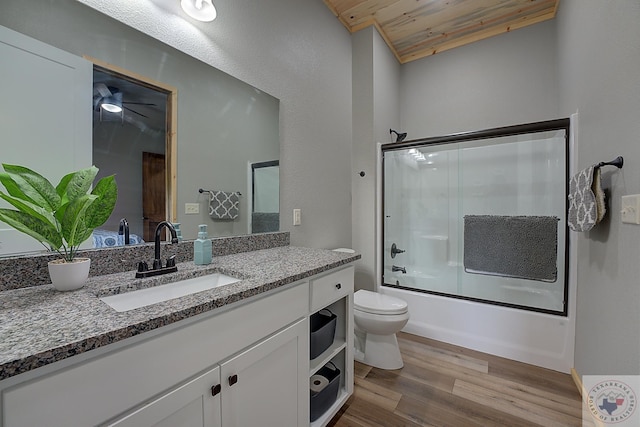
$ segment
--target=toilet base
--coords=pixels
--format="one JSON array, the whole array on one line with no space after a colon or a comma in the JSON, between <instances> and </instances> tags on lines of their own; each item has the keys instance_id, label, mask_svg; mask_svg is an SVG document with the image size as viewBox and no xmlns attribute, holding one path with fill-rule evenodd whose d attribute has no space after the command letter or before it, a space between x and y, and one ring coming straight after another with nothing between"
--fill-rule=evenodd
<instances>
[{"instance_id":1,"label":"toilet base","mask_svg":"<svg viewBox=\"0 0 640 427\"><path fill-rule=\"evenodd\" d=\"M395 334L387 335L379 335L367 333L366 335L364 352L360 351L355 351L354 358L356 361L378 368L388 370L395 370L403 367L403 361Z\"/></svg>"}]
</instances>

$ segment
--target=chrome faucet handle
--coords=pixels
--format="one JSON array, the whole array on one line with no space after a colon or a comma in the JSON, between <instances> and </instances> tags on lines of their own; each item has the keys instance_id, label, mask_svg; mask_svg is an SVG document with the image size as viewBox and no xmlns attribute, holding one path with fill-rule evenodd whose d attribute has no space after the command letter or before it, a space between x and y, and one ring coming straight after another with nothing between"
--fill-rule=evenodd
<instances>
[{"instance_id":1,"label":"chrome faucet handle","mask_svg":"<svg viewBox=\"0 0 640 427\"><path fill-rule=\"evenodd\" d=\"M395 243L393 243L391 247L391 258L395 258L396 255L405 252L405 250L399 249Z\"/></svg>"}]
</instances>

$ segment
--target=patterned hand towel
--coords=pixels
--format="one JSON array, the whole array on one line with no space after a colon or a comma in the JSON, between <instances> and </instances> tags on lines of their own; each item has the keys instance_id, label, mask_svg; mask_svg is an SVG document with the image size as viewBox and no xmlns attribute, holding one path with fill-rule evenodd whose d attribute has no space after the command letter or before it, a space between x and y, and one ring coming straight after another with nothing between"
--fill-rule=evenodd
<instances>
[{"instance_id":1,"label":"patterned hand towel","mask_svg":"<svg viewBox=\"0 0 640 427\"><path fill-rule=\"evenodd\" d=\"M571 178L568 198L569 202L568 224L571 230L576 231L588 231L603 219L606 212L605 195L601 187L600 169L592 166L581 171Z\"/></svg>"},{"instance_id":2,"label":"patterned hand towel","mask_svg":"<svg viewBox=\"0 0 640 427\"><path fill-rule=\"evenodd\" d=\"M217 220L232 220L238 218L239 214L239 196L238 192L212 191L210 193L209 214L212 219Z\"/></svg>"}]
</instances>

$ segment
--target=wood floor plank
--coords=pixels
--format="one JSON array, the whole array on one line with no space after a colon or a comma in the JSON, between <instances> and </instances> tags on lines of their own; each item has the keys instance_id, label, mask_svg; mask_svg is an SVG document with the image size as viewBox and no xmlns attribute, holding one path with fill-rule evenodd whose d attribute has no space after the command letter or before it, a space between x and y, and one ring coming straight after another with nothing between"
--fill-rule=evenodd
<instances>
[{"instance_id":1,"label":"wood floor plank","mask_svg":"<svg viewBox=\"0 0 640 427\"><path fill-rule=\"evenodd\" d=\"M567 381L567 374L536 366L465 348L423 337L411 334L400 332L398 335L398 341L406 340L443 349L487 361L489 365L490 374L493 376L512 380L533 386L540 389L554 392L556 394L561 394L573 399L581 397L574 383Z\"/></svg>"},{"instance_id":2,"label":"wood floor plank","mask_svg":"<svg viewBox=\"0 0 640 427\"><path fill-rule=\"evenodd\" d=\"M354 363L354 376L357 378L365 378L367 374L368 374L372 367L356 361Z\"/></svg>"},{"instance_id":3,"label":"wood floor plank","mask_svg":"<svg viewBox=\"0 0 640 427\"><path fill-rule=\"evenodd\" d=\"M393 426L404 427L422 427L422 425L412 422L401 417L394 413L368 403L354 398L352 401L348 402L346 410L341 414L339 413L328 425L328 427L349 427L353 426L362 427L389 427Z\"/></svg>"},{"instance_id":4,"label":"wood floor plank","mask_svg":"<svg viewBox=\"0 0 640 427\"><path fill-rule=\"evenodd\" d=\"M517 382L490 375L480 375L472 370L468 370L455 367L439 360L429 359L427 360L417 359L412 356L407 354L405 357L405 362L409 367L406 372L409 373L413 365L417 366L419 370L430 370L439 372L444 375L448 375L455 378L463 379L469 382L503 392L507 390L514 395L526 396L530 401L540 405L545 405L551 409L562 411L572 415L579 413L581 406L579 394L573 398L568 398L564 393L558 394Z\"/></svg>"},{"instance_id":5,"label":"wood floor plank","mask_svg":"<svg viewBox=\"0 0 640 427\"><path fill-rule=\"evenodd\" d=\"M463 381L456 381L453 392L454 395L459 396L487 407L492 408L523 419L529 420L541 426L548 427L558 427L581 426L581 419L574 417L532 404L518 399L508 394L504 394Z\"/></svg>"},{"instance_id":6,"label":"wood floor plank","mask_svg":"<svg viewBox=\"0 0 640 427\"><path fill-rule=\"evenodd\" d=\"M381 386L362 378L356 378L355 383L354 394L356 399L362 400L374 405L381 407L386 410L393 412L403 394L400 393Z\"/></svg>"},{"instance_id":7,"label":"wood floor plank","mask_svg":"<svg viewBox=\"0 0 640 427\"><path fill-rule=\"evenodd\" d=\"M400 339L399 342L403 349L408 351L412 350L418 352L428 359L438 359L453 365L459 366L474 370L483 373L488 373L488 361L465 355L458 352L453 352L446 349L429 346L406 339Z\"/></svg>"},{"instance_id":8,"label":"wood floor plank","mask_svg":"<svg viewBox=\"0 0 640 427\"><path fill-rule=\"evenodd\" d=\"M355 367L356 377L354 394L329 424L333 427L412 427L416 426L487 427L581 426L581 398L570 375L553 371L405 333L399 333L398 339L405 366L398 370L383 370L356 363Z\"/></svg>"},{"instance_id":9,"label":"wood floor plank","mask_svg":"<svg viewBox=\"0 0 640 427\"><path fill-rule=\"evenodd\" d=\"M379 381L386 381L385 386L390 388L403 394L410 393L412 389L406 390L402 388L410 385L402 379L409 379L417 383L427 385L433 388L439 389L448 393L452 392L456 377L447 372L422 365L416 365L410 360L405 360L405 365L401 370L393 372L382 370L374 369L367 375L367 379L371 380L375 378Z\"/></svg>"},{"instance_id":10,"label":"wood floor plank","mask_svg":"<svg viewBox=\"0 0 640 427\"><path fill-rule=\"evenodd\" d=\"M466 426L475 427L498 426L523 427L533 427L535 424L507 413L446 393L425 386L425 393L420 399L404 395L396 408L395 413L422 425L428 425L460 427Z\"/></svg>"}]
</instances>

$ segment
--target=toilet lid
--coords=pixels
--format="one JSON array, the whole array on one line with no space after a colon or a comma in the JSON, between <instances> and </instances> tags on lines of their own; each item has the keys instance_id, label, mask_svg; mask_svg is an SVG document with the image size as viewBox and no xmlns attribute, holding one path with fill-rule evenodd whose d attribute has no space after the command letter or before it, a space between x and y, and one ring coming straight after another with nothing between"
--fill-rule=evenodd
<instances>
[{"instance_id":1,"label":"toilet lid","mask_svg":"<svg viewBox=\"0 0 640 427\"><path fill-rule=\"evenodd\" d=\"M356 310L358 310L373 314L383 314L385 315L400 314L407 312L407 303L401 299L378 293L365 290L358 290L354 295L354 305Z\"/></svg>"}]
</instances>

